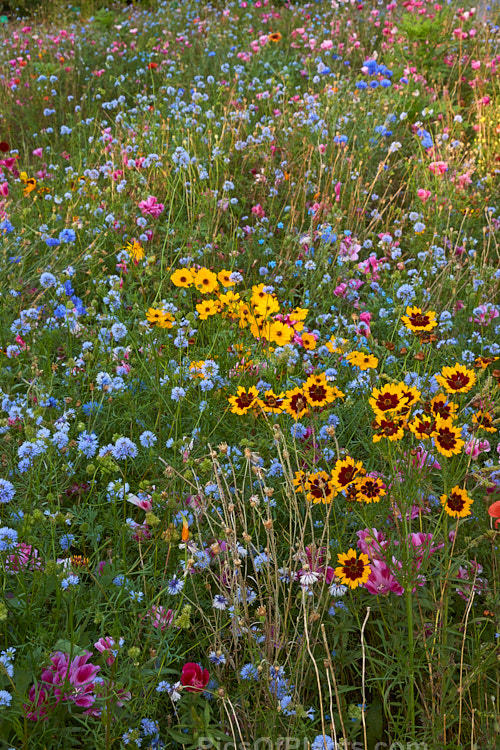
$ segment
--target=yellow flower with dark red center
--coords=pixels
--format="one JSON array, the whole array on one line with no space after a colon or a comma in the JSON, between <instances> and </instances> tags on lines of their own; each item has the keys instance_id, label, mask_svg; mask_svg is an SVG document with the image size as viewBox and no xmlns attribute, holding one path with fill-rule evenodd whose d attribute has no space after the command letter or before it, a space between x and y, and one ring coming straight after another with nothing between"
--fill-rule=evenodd
<instances>
[{"instance_id":1,"label":"yellow flower with dark red center","mask_svg":"<svg viewBox=\"0 0 500 750\"><path fill-rule=\"evenodd\" d=\"M465 489L455 486L452 489L449 495L443 494L440 499L445 511L450 517L461 518L471 515L471 511L470 509L473 502L472 498L469 497Z\"/></svg>"},{"instance_id":2,"label":"yellow flower with dark red center","mask_svg":"<svg viewBox=\"0 0 500 750\"><path fill-rule=\"evenodd\" d=\"M303 385L302 388L307 400L310 405L320 407L324 406L328 403L332 403L336 397L334 390L327 382L326 376L323 373L319 375L310 375L307 380Z\"/></svg>"},{"instance_id":3,"label":"yellow flower with dark red center","mask_svg":"<svg viewBox=\"0 0 500 750\"><path fill-rule=\"evenodd\" d=\"M491 364L499 359L498 357L488 357L480 356L475 359L474 366L479 369L485 369Z\"/></svg>"},{"instance_id":4,"label":"yellow flower with dark red center","mask_svg":"<svg viewBox=\"0 0 500 750\"><path fill-rule=\"evenodd\" d=\"M218 302L211 299L206 300L202 301L196 305L196 310L198 311L200 320L205 320L209 317L217 314L220 310L220 306Z\"/></svg>"},{"instance_id":5,"label":"yellow flower with dark red center","mask_svg":"<svg viewBox=\"0 0 500 750\"><path fill-rule=\"evenodd\" d=\"M386 491L385 486L381 479L377 477L366 476L356 480L354 484L356 495L356 500L367 503L379 502L382 497L386 495Z\"/></svg>"},{"instance_id":6,"label":"yellow flower with dark red center","mask_svg":"<svg viewBox=\"0 0 500 750\"><path fill-rule=\"evenodd\" d=\"M27 173L22 171L19 176L25 187L24 186L23 192L24 196L26 196L33 191L36 187L36 178L28 178Z\"/></svg>"},{"instance_id":7,"label":"yellow flower with dark red center","mask_svg":"<svg viewBox=\"0 0 500 750\"><path fill-rule=\"evenodd\" d=\"M427 439L433 436L436 428L436 418L434 415L422 414L416 417L413 421L409 423L409 428L416 437L420 439Z\"/></svg>"},{"instance_id":8,"label":"yellow flower with dark red center","mask_svg":"<svg viewBox=\"0 0 500 750\"><path fill-rule=\"evenodd\" d=\"M365 473L362 462L358 461L349 456L343 459L337 460L331 475L334 484L339 490L344 489L354 482L358 476Z\"/></svg>"},{"instance_id":9,"label":"yellow flower with dark red center","mask_svg":"<svg viewBox=\"0 0 500 750\"><path fill-rule=\"evenodd\" d=\"M476 383L476 376L474 372L463 365L457 363L452 367L444 367L439 375L434 376L438 383L444 388L447 393L466 393L470 391Z\"/></svg>"},{"instance_id":10,"label":"yellow flower with dark red center","mask_svg":"<svg viewBox=\"0 0 500 750\"><path fill-rule=\"evenodd\" d=\"M268 35L268 41L275 43L277 43L281 40L282 36L280 32L273 32Z\"/></svg>"},{"instance_id":11,"label":"yellow flower with dark red center","mask_svg":"<svg viewBox=\"0 0 500 750\"><path fill-rule=\"evenodd\" d=\"M399 413L402 415L406 416L409 414L411 407L419 401L421 393L416 387L412 386L407 386L403 383L400 383L402 390L401 389L402 398L406 400L405 404Z\"/></svg>"},{"instance_id":12,"label":"yellow flower with dark red center","mask_svg":"<svg viewBox=\"0 0 500 750\"><path fill-rule=\"evenodd\" d=\"M293 478L292 483L295 488L296 488L297 492L305 492L305 483L307 480L306 473L301 470L295 472L294 480Z\"/></svg>"},{"instance_id":13,"label":"yellow flower with dark red center","mask_svg":"<svg viewBox=\"0 0 500 750\"><path fill-rule=\"evenodd\" d=\"M140 243L135 240L125 246L125 249L133 261L137 263L145 257L145 253L143 248Z\"/></svg>"},{"instance_id":14,"label":"yellow flower with dark red center","mask_svg":"<svg viewBox=\"0 0 500 750\"><path fill-rule=\"evenodd\" d=\"M319 503L328 504L331 502L336 493L336 490L330 476L326 471L320 471L314 474L310 474L304 484L307 500L315 504Z\"/></svg>"},{"instance_id":15,"label":"yellow flower with dark red center","mask_svg":"<svg viewBox=\"0 0 500 750\"><path fill-rule=\"evenodd\" d=\"M452 420L447 420L437 417L436 429L434 435L435 446L437 451L443 455L448 457L460 453L465 441L461 439L461 430L453 425Z\"/></svg>"},{"instance_id":16,"label":"yellow flower with dark red center","mask_svg":"<svg viewBox=\"0 0 500 750\"><path fill-rule=\"evenodd\" d=\"M401 320L410 331L417 333L430 332L437 326L437 322L435 319L436 313L433 311L423 312L419 307L406 307L406 315L402 316Z\"/></svg>"},{"instance_id":17,"label":"yellow flower with dark red center","mask_svg":"<svg viewBox=\"0 0 500 750\"><path fill-rule=\"evenodd\" d=\"M305 332L301 334L301 341L304 349L312 351L316 348L317 343L316 339L313 334L307 333L309 332Z\"/></svg>"},{"instance_id":18,"label":"yellow flower with dark red center","mask_svg":"<svg viewBox=\"0 0 500 750\"><path fill-rule=\"evenodd\" d=\"M208 269L204 268L200 268L196 273L194 277L194 286L203 294L213 293L218 288L218 283L216 274Z\"/></svg>"},{"instance_id":19,"label":"yellow flower with dark red center","mask_svg":"<svg viewBox=\"0 0 500 750\"><path fill-rule=\"evenodd\" d=\"M335 570L335 574L340 580L341 584L346 585L353 589L367 582L371 572L368 556L361 552L358 559L355 549L351 549L345 554L338 554L338 566Z\"/></svg>"},{"instance_id":20,"label":"yellow flower with dark red center","mask_svg":"<svg viewBox=\"0 0 500 750\"><path fill-rule=\"evenodd\" d=\"M402 439L404 435L404 429L406 425L406 420L400 415L377 415L376 419L372 423L372 429L374 430L373 441L375 443L379 442L382 438L387 438L389 441L394 442Z\"/></svg>"},{"instance_id":21,"label":"yellow flower with dark red center","mask_svg":"<svg viewBox=\"0 0 500 750\"><path fill-rule=\"evenodd\" d=\"M493 418L490 412L480 411L472 415L472 421L476 427L477 431L483 430L492 433L496 432L498 430L493 425Z\"/></svg>"},{"instance_id":22,"label":"yellow flower with dark red center","mask_svg":"<svg viewBox=\"0 0 500 750\"><path fill-rule=\"evenodd\" d=\"M241 386L237 390L237 394L228 398L229 402L231 405L231 412L238 415L244 415L251 409L257 405L257 401L259 394L257 389L255 386L251 386L248 390Z\"/></svg>"},{"instance_id":23,"label":"yellow flower with dark red center","mask_svg":"<svg viewBox=\"0 0 500 750\"><path fill-rule=\"evenodd\" d=\"M251 303L254 307L256 305L268 295L268 293L264 291L266 285L264 283L252 286L252 290Z\"/></svg>"},{"instance_id":24,"label":"yellow flower with dark red center","mask_svg":"<svg viewBox=\"0 0 500 750\"><path fill-rule=\"evenodd\" d=\"M286 399L284 405L284 410L298 421L308 410L308 401L302 389L297 386L295 389L286 391Z\"/></svg>"},{"instance_id":25,"label":"yellow flower with dark red center","mask_svg":"<svg viewBox=\"0 0 500 750\"><path fill-rule=\"evenodd\" d=\"M193 273L188 269L177 269L171 276L170 280L175 286L180 287L186 288L190 287L193 283L194 279Z\"/></svg>"},{"instance_id":26,"label":"yellow flower with dark red center","mask_svg":"<svg viewBox=\"0 0 500 750\"><path fill-rule=\"evenodd\" d=\"M232 272L227 270L223 270L218 273L218 279L223 286L226 287L230 287L235 285L235 282L231 280L230 276Z\"/></svg>"},{"instance_id":27,"label":"yellow flower with dark red center","mask_svg":"<svg viewBox=\"0 0 500 750\"><path fill-rule=\"evenodd\" d=\"M454 419L458 408L454 402L448 400L444 394L439 394L432 399L429 406L431 413L435 416L440 416L443 420Z\"/></svg>"},{"instance_id":28,"label":"yellow flower with dark red center","mask_svg":"<svg viewBox=\"0 0 500 750\"><path fill-rule=\"evenodd\" d=\"M285 399L285 395L282 391L278 396L271 390L267 390L262 398L257 400L257 404L267 413L279 414L283 411Z\"/></svg>"},{"instance_id":29,"label":"yellow flower with dark red center","mask_svg":"<svg viewBox=\"0 0 500 750\"><path fill-rule=\"evenodd\" d=\"M379 388L374 388L371 395L369 402L376 415L393 414L400 413L407 404L407 399L403 394L407 387L404 383L400 384L388 384Z\"/></svg>"},{"instance_id":30,"label":"yellow flower with dark red center","mask_svg":"<svg viewBox=\"0 0 500 750\"><path fill-rule=\"evenodd\" d=\"M376 368L379 362L378 358L370 354L358 351L354 351L346 356L346 360L353 366L359 367L363 371Z\"/></svg>"}]
</instances>

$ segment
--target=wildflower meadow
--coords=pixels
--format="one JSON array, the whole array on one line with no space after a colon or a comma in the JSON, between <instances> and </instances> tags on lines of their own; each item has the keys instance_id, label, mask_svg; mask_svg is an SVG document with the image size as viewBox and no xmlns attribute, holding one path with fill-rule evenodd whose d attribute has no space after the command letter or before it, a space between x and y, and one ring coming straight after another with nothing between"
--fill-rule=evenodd
<instances>
[{"instance_id":1,"label":"wildflower meadow","mask_svg":"<svg viewBox=\"0 0 500 750\"><path fill-rule=\"evenodd\" d=\"M500 748L500 587L498 549L500 528L500 46L498 5L454 0L227 0L148 0L113 5L91 0L24 1L19 9L5 1L0 20L0 750L242 749L361 750L494 750Z\"/></svg>"}]
</instances>

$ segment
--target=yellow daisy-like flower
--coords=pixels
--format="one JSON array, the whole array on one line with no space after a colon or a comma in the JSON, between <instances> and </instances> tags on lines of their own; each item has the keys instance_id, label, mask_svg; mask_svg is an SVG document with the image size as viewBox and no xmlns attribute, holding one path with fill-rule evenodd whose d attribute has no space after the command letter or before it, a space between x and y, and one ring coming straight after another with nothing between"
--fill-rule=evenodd
<instances>
[{"instance_id":1,"label":"yellow daisy-like flower","mask_svg":"<svg viewBox=\"0 0 500 750\"><path fill-rule=\"evenodd\" d=\"M472 416L472 421L476 427L477 431L483 430L492 433L496 432L498 430L493 425L493 418L490 412L480 410Z\"/></svg>"},{"instance_id":2,"label":"yellow daisy-like flower","mask_svg":"<svg viewBox=\"0 0 500 750\"><path fill-rule=\"evenodd\" d=\"M438 383L444 388L447 393L466 393L470 391L476 383L476 376L474 372L463 365L457 363L452 367L444 367L439 375L434 376Z\"/></svg>"},{"instance_id":3,"label":"yellow daisy-like flower","mask_svg":"<svg viewBox=\"0 0 500 750\"><path fill-rule=\"evenodd\" d=\"M257 400L257 404L267 413L279 414L283 411L285 398L285 394L281 392L278 397L272 390L267 390L264 394L263 398Z\"/></svg>"},{"instance_id":4,"label":"yellow daisy-like flower","mask_svg":"<svg viewBox=\"0 0 500 750\"><path fill-rule=\"evenodd\" d=\"M284 346L292 341L294 334L293 328L278 320L271 323L269 327L269 338L268 340L281 346Z\"/></svg>"},{"instance_id":5,"label":"yellow daisy-like flower","mask_svg":"<svg viewBox=\"0 0 500 750\"><path fill-rule=\"evenodd\" d=\"M434 435L436 427L436 418L434 415L422 414L418 416L408 425L411 432L419 439L428 439Z\"/></svg>"},{"instance_id":6,"label":"yellow daisy-like flower","mask_svg":"<svg viewBox=\"0 0 500 750\"><path fill-rule=\"evenodd\" d=\"M19 176L25 187L24 186L23 192L24 196L26 196L33 191L36 187L36 178L28 178L27 173L22 171Z\"/></svg>"},{"instance_id":7,"label":"yellow daisy-like flower","mask_svg":"<svg viewBox=\"0 0 500 750\"><path fill-rule=\"evenodd\" d=\"M355 480L356 500L367 503L379 502L382 497L386 495L386 490L381 478L366 476Z\"/></svg>"},{"instance_id":8,"label":"yellow daisy-like flower","mask_svg":"<svg viewBox=\"0 0 500 750\"><path fill-rule=\"evenodd\" d=\"M322 373L318 375L310 375L302 387L304 393L308 402L312 406L321 407L333 402L335 400L336 396L334 389L328 384L325 374Z\"/></svg>"},{"instance_id":9,"label":"yellow daisy-like flower","mask_svg":"<svg viewBox=\"0 0 500 750\"><path fill-rule=\"evenodd\" d=\"M310 502L316 504L320 503L325 504L330 504L337 491L328 473L324 471L320 471L314 474L310 474L304 484L304 486L306 493L306 499Z\"/></svg>"},{"instance_id":10,"label":"yellow daisy-like flower","mask_svg":"<svg viewBox=\"0 0 500 750\"><path fill-rule=\"evenodd\" d=\"M229 402L231 405L231 412L238 415L244 415L257 404L257 400L259 395L257 388L255 386L251 386L247 391L244 387L240 386L237 391L237 395L229 397Z\"/></svg>"},{"instance_id":11,"label":"yellow daisy-like flower","mask_svg":"<svg viewBox=\"0 0 500 750\"><path fill-rule=\"evenodd\" d=\"M431 400L429 405L431 413L435 416L438 416L445 420L449 419L452 420L455 418L458 407L456 404L448 400L444 394L439 394Z\"/></svg>"},{"instance_id":12,"label":"yellow daisy-like flower","mask_svg":"<svg viewBox=\"0 0 500 750\"><path fill-rule=\"evenodd\" d=\"M389 414L396 414L401 412L407 404L407 398L403 395L406 388L405 384L389 384L385 385L380 388L374 388L371 395L369 402L375 414L382 416Z\"/></svg>"},{"instance_id":13,"label":"yellow daisy-like flower","mask_svg":"<svg viewBox=\"0 0 500 750\"><path fill-rule=\"evenodd\" d=\"M363 371L376 368L379 362L378 358L372 355L368 354L358 351L354 351L346 356L346 360L352 365L358 367Z\"/></svg>"},{"instance_id":14,"label":"yellow daisy-like flower","mask_svg":"<svg viewBox=\"0 0 500 750\"><path fill-rule=\"evenodd\" d=\"M368 556L361 552L358 559L355 549L351 549L345 554L338 554L338 566L335 570L335 574L340 580L343 585L346 585L353 589L367 582L371 572Z\"/></svg>"},{"instance_id":15,"label":"yellow daisy-like flower","mask_svg":"<svg viewBox=\"0 0 500 750\"><path fill-rule=\"evenodd\" d=\"M461 439L461 431L458 427L454 426L451 420L444 420L437 416L436 430L433 436L435 442L436 450L441 454L447 457L460 453L465 441Z\"/></svg>"},{"instance_id":16,"label":"yellow daisy-like flower","mask_svg":"<svg viewBox=\"0 0 500 750\"><path fill-rule=\"evenodd\" d=\"M304 392L301 388L297 387L296 388L285 393L286 397L284 405L284 410L296 420L300 419L308 410L308 402Z\"/></svg>"},{"instance_id":17,"label":"yellow daisy-like flower","mask_svg":"<svg viewBox=\"0 0 500 750\"><path fill-rule=\"evenodd\" d=\"M308 312L308 309L302 308L297 307L292 310L288 317L291 324L296 332L299 332L303 330L304 324L303 322L307 316Z\"/></svg>"},{"instance_id":18,"label":"yellow daisy-like flower","mask_svg":"<svg viewBox=\"0 0 500 750\"><path fill-rule=\"evenodd\" d=\"M140 243L135 240L125 246L125 249L133 261L137 263L145 257L145 253L143 248Z\"/></svg>"},{"instance_id":19,"label":"yellow daisy-like flower","mask_svg":"<svg viewBox=\"0 0 500 750\"><path fill-rule=\"evenodd\" d=\"M440 501L443 506L445 511L450 517L461 518L471 515L471 511L470 509L473 502L473 499L469 497L465 489L455 486L452 489L449 495L444 494L440 497Z\"/></svg>"},{"instance_id":20,"label":"yellow daisy-like flower","mask_svg":"<svg viewBox=\"0 0 500 750\"><path fill-rule=\"evenodd\" d=\"M172 328L175 320L174 316L170 313L160 309L152 308L152 307L147 310L146 316L147 320L152 324L164 328Z\"/></svg>"},{"instance_id":21,"label":"yellow daisy-like flower","mask_svg":"<svg viewBox=\"0 0 500 750\"><path fill-rule=\"evenodd\" d=\"M311 351L315 349L317 344L316 337L315 339L314 335L307 332L301 333L301 339L304 349Z\"/></svg>"},{"instance_id":22,"label":"yellow daisy-like flower","mask_svg":"<svg viewBox=\"0 0 500 750\"><path fill-rule=\"evenodd\" d=\"M175 286L179 287L186 288L190 287L193 283L194 279L193 273L188 269L177 269L171 276L170 280Z\"/></svg>"},{"instance_id":23,"label":"yellow daisy-like flower","mask_svg":"<svg viewBox=\"0 0 500 750\"><path fill-rule=\"evenodd\" d=\"M200 320L207 320L207 318L216 314L220 311L220 306L218 302L214 300L209 299L201 302L196 305L196 310L198 311Z\"/></svg>"},{"instance_id":24,"label":"yellow daisy-like flower","mask_svg":"<svg viewBox=\"0 0 500 750\"><path fill-rule=\"evenodd\" d=\"M437 325L437 321L435 319L436 313L433 311L423 312L421 308L415 307L406 307L406 315L402 316L401 320L405 324L406 328L415 333L431 332Z\"/></svg>"},{"instance_id":25,"label":"yellow daisy-like flower","mask_svg":"<svg viewBox=\"0 0 500 750\"><path fill-rule=\"evenodd\" d=\"M277 298L269 294L264 295L257 303L254 303L255 312L257 316L267 319L272 315L279 312L280 306Z\"/></svg>"},{"instance_id":26,"label":"yellow daisy-like flower","mask_svg":"<svg viewBox=\"0 0 500 750\"><path fill-rule=\"evenodd\" d=\"M230 276L232 272L228 270L222 270L217 274L218 279L222 285L222 286L226 287L230 287L235 285L235 282L231 280Z\"/></svg>"},{"instance_id":27,"label":"yellow daisy-like flower","mask_svg":"<svg viewBox=\"0 0 500 750\"><path fill-rule=\"evenodd\" d=\"M334 485L340 490L345 489L361 475L366 474L361 461L357 461L349 456L343 459L337 460L331 475Z\"/></svg>"},{"instance_id":28,"label":"yellow daisy-like flower","mask_svg":"<svg viewBox=\"0 0 500 750\"><path fill-rule=\"evenodd\" d=\"M196 273L194 277L194 286L203 294L212 293L218 289L218 283L216 274L208 269L204 268L200 268Z\"/></svg>"},{"instance_id":29,"label":"yellow daisy-like flower","mask_svg":"<svg viewBox=\"0 0 500 750\"><path fill-rule=\"evenodd\" d=\"M379 442L382 438L386 438L392 442L398 441L402 439L404 435L404 429L406 425L406 420L400 415L377 415L375 420L371 423L374 430L373 441L375 443Z\"/></svg>"}]
</instances>

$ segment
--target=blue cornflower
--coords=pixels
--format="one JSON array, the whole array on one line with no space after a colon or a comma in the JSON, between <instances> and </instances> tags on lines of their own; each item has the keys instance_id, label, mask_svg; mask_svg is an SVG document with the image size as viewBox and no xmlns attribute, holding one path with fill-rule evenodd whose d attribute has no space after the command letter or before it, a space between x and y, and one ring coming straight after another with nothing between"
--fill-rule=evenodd
<instances>
[{"instance_id":1,"label":"blue cornflower","mask_svg":"<svg viewBox=\"0 0 500 750\"><path fill-rule=\"evenodd\" d=\"M120 437L116 442L112 452L113 457L117 460L121 460L129 458L135 458L138 453L137 447L133 441L126 437Z\"/></svg>"},{"instance_id":2,"label":"blue cornflower","mask_svg":"<svg viewBox=\"0 0 500 750\"><path fill-rule=\"evenodd\" d=\"M336 750L336 746L334 741L329 737L325 735L317 735L313 741L311 746L311 750Z\"/></svg>"},{"instance_id":3,"label":"blue cornflower","mask_svg":"<svg viewBox=\"0 0 500 750\"><path fill-rule=\"evenodd\" d=\"M259 680L259 673L257 668L251 663L246 663L240 671L240 677L244 680Z\"/></svg>"},{"instance_id":4,"label":"blue cornflower","mask_svg":"<svg viewBox=\"0 0 500 750\"><path fill-rule=\"evenodd\" d=\"M144 431L139 437L139 441L143 447L149 448L154 446L157 441L157 437L153 432L149 431Z\"/></svg>"},{"instance_id":5,"label":"blue cornflower","mask_svg":"<svg viewBox=\"0 0 500 750\"><path fill-rule=\"evenodd\" d=\"M219 652L211 651L208 657L211 662L212 663L216 666L226 665L226 658L224 654L225 653Z\"/></svg>"},{"instance_id":6,"label":"blue cornflower","mask_svg":"<svg viewBox=\"0 0 500 750\"><path fill-rule=\"evenodd\" d=\"M186 393L185 389L181 387L174 387L172 390L171 395L171 399L178 402L179 401L183 398L185 397Z\"/></svg>"},{"instance_id":7,"label":"blue cornflower","mask_svg":"<svg viewBox=\"0 0 500 750\"><path fill-rule=\"evenodd\" d=\"M62 242L74 242L76 238L76 234L74 230L72 229L67 228L63 230L62 230L59 235L59 240Z\"/></svg>"},{"instance_id":8,"label":"blue cornflower","mask_svg":"<svg viewBox=\"0 0 500 750\"><path fill-rule=\"evenodd\" d=\"M127 328L121 322L117 322L112 325L111 329L111 333L116 341L119 341L127 335Z\"/></svg>"},{"instance_id":9,"label":"blue cornflower","mask_svg":"<svg viewBox=\"0 0 500 750\"><path fill-rule=\"evenodd\" d=\"M11 704L12 698L11 694L4 690L0 690L0 706L8 706Z\"/></svg>"},{"instance_id":10,"label":"blue cornflower","mask_svg":"<svg viewBox=\"0 0 500 750\"><path fill-rule=\"evenodd\" d=\"M12 500L16 492L14 487L12 483L7 480L0 478L0 504L6 504Z\"/></svg>"},{"instance_id":11,"label":"blue cornflower","mask_svg":"<svg viewBox=\"0 0 500 750\"><path fill-rule=\"evenodd\" d=\"M167 589L169 594L175 595L181 592L184 586L184 580L178 578L175 574L172 579L167 582Z\"/></svg>"},{"instance_id":12,"label":"blue cornflower","mask_svg":"<svg viewBox=\"0 0 500 750\"><path fill-rule=\"evenodd\" d=\"M229 602L229 600L224 596L220 594L218 594L214 596L213 603L213 607L216 609L221 610L225 610Z\"/></svg>"},{"instance_id":13,"label":"blue cornflower","mask_svg":"<svg viewBox=\"0 0 500 750\"><path fill-rule=\"evenodd\" d=\"M92 458L96 453L98 449L98 439L95 433L88 433L86 430L79 435L77 442L78 449L82 452L84 456L88 458Z\"/></svg>"},{"instance_id":14,"label":"blue cornflower","mask_svg":"<svg viewBox=\"0 0 500 750\"><path fill-rule=\"evenodd\" d=\"M0 530L0 551L5 551L11 549L16 546L18 537L17 531L8 527L2 527Z\"/></svg>"},{"instance_id":15,"label":"blue cornflower","mask_svg":"<svg viewBox=\"0 0 500 750\"><path fill-rule=\"evenodd\" d=\"M137 602L138 603L142 602L142 601L144 597L144 593L140 591L130 591L130 597L133 602Z\"/></svg>"},{"instance_id":16,"label":"blue cornflower","mask_svg":"<svg viewBox=\"0 0 500 750\"><path fill-rule=\"evenodd\" d=\"M65 551L69 549L72 545L76 537L72 534L66 534L60 538L60 543L61 549Z\"/></svg>"},{"instance_id":17,"label":"blue cornflower","mask_svg":"<svg viewBox=\"0 0 500 750\"><path fill-rule=\"evenodd\" d=\"M53 274L48 272L43 272L40 277L40 283L42 287L47 288L55 286L57 282L56 278Z\"/></svg>"},{"instance_id":18,"label":"blue cornflower","mask_svg":"<svg viewBox=\"0 0 500 750\"><path fill-rule=\"evenodd\" d=\"M61 586L63 590L67 590L70 586L74 586L78 585L80 580L79 577L73 574L71 574L65 578L61 581Z\"/></svg>"}]
</instances>

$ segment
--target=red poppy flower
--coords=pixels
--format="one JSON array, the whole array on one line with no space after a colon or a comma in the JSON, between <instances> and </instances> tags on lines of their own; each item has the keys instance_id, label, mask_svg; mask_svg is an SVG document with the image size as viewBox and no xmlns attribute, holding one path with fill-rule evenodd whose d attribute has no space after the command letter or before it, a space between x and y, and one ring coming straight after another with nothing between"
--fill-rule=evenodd
<instances>
[{"instance_id":1,"label":"red poppy flower","mask_svg":"<svg viewBox=\"0 0 500 750\"><path fill-rule=\"evenodd\" d=\"M197 663L186 663L183 667L181 675L181 683L188 692L202 692L206 687L210 678L209 671L203 668Z\"/></svg>"},{"instance_id":2,"label":"red poppy flower","mask_svg":"<svg viewBox=\"0 0 500 750\"><path fill-rule=\"evenodd\" d=\"M499 525L500 523L500 500L494 503L488 508L488 512L491 517L495 519L495 527Z\"/></svg>"},{"instance_id":3,"label":"red poppy flower","mask_svg":"<svg viewBox=\"0 0 500 750\"><path fill-rule=\"evenodd\" d=\"M8 143L4 141L0 142L0 152L7 153L10 149L10 147Z\"/></svg>"}]
</instances>

